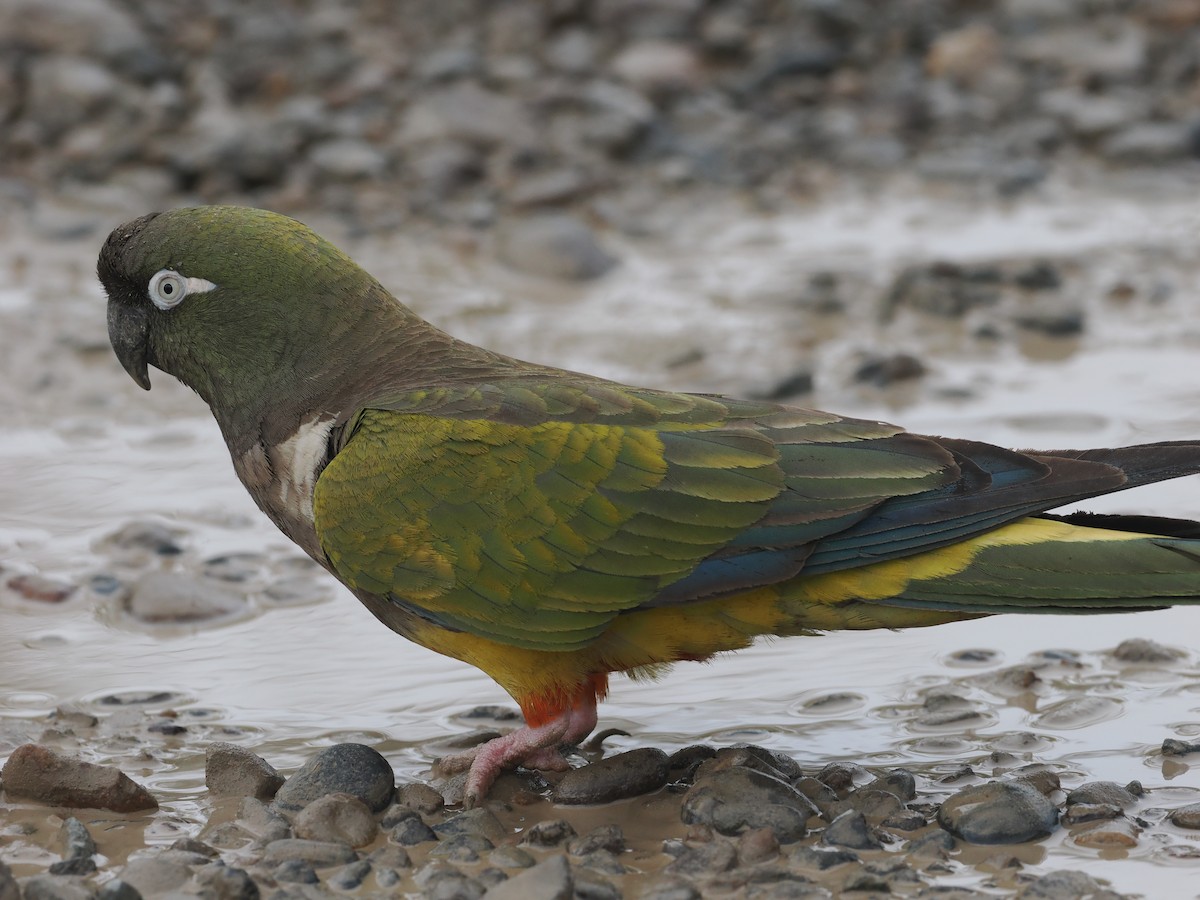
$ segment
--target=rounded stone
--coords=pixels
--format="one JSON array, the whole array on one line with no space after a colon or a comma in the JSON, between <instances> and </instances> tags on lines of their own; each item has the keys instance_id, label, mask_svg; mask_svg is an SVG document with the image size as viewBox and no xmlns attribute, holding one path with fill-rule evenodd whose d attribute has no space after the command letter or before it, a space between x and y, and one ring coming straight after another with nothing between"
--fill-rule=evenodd
<instances>
[{"instance_id":1,"label":"rounded stone","mask_svg":"<svg viewBox=\"0 0 1200 900\"><path fill-rule=\"evenodd\" d=\"M555 789L554 801L565 804L587 804L602 803L645 794L663 787L667 781L670 761L664 751L654 748L640 748L610 757L566 773Z\"/></svg>"},{"instance_id":2,"label":"rounded stone","mask_svg":"<svg viewBox=\"0 0 1200 900\"><path fill-rule=\"evenodd\" d=\"M319 798L308 805L296 816L293 824L297 836L304 839L345 843L356 848L371 843L378 831L378 826L371 812L363 801L356 797L345 793L333 793Z\"/></svg>"},{"instance_id":3,"label":"rounded stone","mask_svg":"<svg viewBox=\"0 0 1200 900\"><path fill-rule=\"evenodd\" d=\"M358 798L373 812L379 812L387 807L394 791L394 774L388 761L375 750L362 744L344 743L323 749L307 761L295 774L288 778L275 796L275 804L284 811L298 811L319 798L333 793L344 793Z\"/></svg>"},{"instance_id":4,"label":"rounded stone","mask_svg":"<svg viewBox=\"0 0 1200 900\"><path fill-rule=\"evenodd\" d=\"M993 782L969 787L953 795L942 804L937 815L939 824L954 835L970 843L983 844L997 844L1018 843L1039 839L1050 834L1058 823L1058 810L1046 797L1028 785L1009 782Z\"/></svg>"}]
</instances>

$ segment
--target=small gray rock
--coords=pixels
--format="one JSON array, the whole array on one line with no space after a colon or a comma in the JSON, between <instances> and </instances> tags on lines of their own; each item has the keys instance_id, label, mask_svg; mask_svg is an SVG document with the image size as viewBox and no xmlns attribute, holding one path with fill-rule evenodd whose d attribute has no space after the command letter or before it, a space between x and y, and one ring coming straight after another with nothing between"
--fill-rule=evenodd
<instances>
[{"instance_id":1,"label":"small gray rock","mask_svg":"<svg viewBox=\"0 0 1200 900\"><path fill-rule=\"evenodd\" d=\"M309 155L313 164L322 175L335 180L353 181L379 178L387 168L387 157L379 150L363 140L352 138L335 138L318 143L311 149Z\"/></svg>"},{"instance_id":2,"label":"small gray rock","mask_svg":"<svg viewBox=\"0 0 1200 900\"><path fill-rule=\"evenodd\" d=\"M293 837L291 826L280 814L260 800L254 797L245 797L239 807L236 825L265 843Z\"/></svg>"},{"instance_id":3,"label":"small gray rock","mask_svg":"<svg viewBox=\"0 0 1200 900\"><path fill-rule=\"evenodd\" d=\"M1169 820L1178 827L1189 829L1200 829L1200 803L1194 803L1171 811L1169 815Z\"/></svg>"},{"instance_id":4,"label":"small gray rock","mask_svg":"<svg viewBox=\"0 0 1200 900\"><path fill-rule=\"evenodd\" d=\"M34 875L24 882L23 895L26 900L94 900L95 892L88 883L80 877L52 875Z\"/></svg>"},{"instance_id":5,"label":"small gray rock","mask_svg":"<svg viewBox=\"0 0 1200 900\"><path fill-rule=\"evenodd\" d=\"M665 873L694 877L729 871L737 865L737 852L732 844L722 839L701 843L667 842L663 850L676 858L664 869Z\"/></svg>"},{"instance_id":6,"label":"small gray rock","mask_svg":"<svg viewBox=\"0 0 1200 900\"><path fill-rule=\"evenodd\" d=\"M145 896L154 896L170 893L185 884L192 876L191 869L184 863L166 858L163 853L156 856L139 857L128 862L121 870L120 879Z\"/></svg>"},{"instance_id":7,"label":"small gray rock","mask_svg":"<svg viewBox=\"0 0 1200 900\"><path fill-rule=\"evenodd\" d=\"M1078 898L1095 898L1095 900L1119 900L1119 896L1109 890L1102 884L1087 874L1077 871L1058 871L1042 876L1025 886L1017 896L1022 900L1078 900Z\"/></svg>"},{"instance_id":8,"label":"small gray rock","mask_svg":"<svg viewBox=\"0 0 1200 900\"><path fill-rule=\"evenodd\" d=\"M372 842L378 831L378 826L371 812L359 798L345 793L332 793L316 799L297 814L293 824L297 837L311 840L346 843L354 847L360 847Z\"/></svg>"},{"instance_id":9,"label":"small gray rock","mask_svg":"<svg viewBox=\"0 0 1200 900\"><path fill-rule=\"evenodd\" d=\"M1185 657L1185 653L1181 650L1163 645L1151 640L1139 638L1132 638L1121 642L1111 653L1114 658L1123 662L1154 664L1175 662Z\"/></svg>"},{"instance_id":10,"label":"small gray rock","mask_svg":"<svg viewBox=\"0 0 1200 900\"><path fill-rule=\"evenodd\" d=\"M331 874L328 879L329 886L340 891L352 891L357 889L370 874L373 868L372 863L368 860L362 859L344 866Z\"/></svg>"},{"instance_id":11,"label":"small gray rock","mask_svg":"<svg viewBox=\"0 0 1200 900\"><path fill-rule=\"evenodd\" d=\"M423 843L438 840L438 836L414 811L414 815L404 818L394 825L389 833L389 840L402 846L413 846Z\"/></svg>"},{"instance_id":12,"label":"small gray rock","mask_svg":"<svg viewBox=\"0 0 1200 900\"><path fill-rule=\"evenodd\" d=\"M578 835L567 820L557 819L538 822L528 829L522 836L521 843L539 847L557 847Z\"/></svg>"},{"instance_id":13,"label":"small gray rock","mask_svg":"<svg viewBox=\"0 0 1200 900\"><path fill-rule=\"evenodd\" d=\"M1110 781L1099 781L1086 783L1070 791L1066 797L1066 804L1087 804L1091 805L1102 804L1114 806L1120 809L1127 809L1137 804L1139 798L1129 788Z\"/></svg>"},{"instance_id":14,"label":"small gray rock","mask_svg":"<svg viewBox=\"0 0 1200 900\"><path fill-rule=\"evenodd\" d=\"M246 871L220 863L216 863L201 868L196 874L194 880L199 887L201 896L212 896L225 900L258 900L261 891Z\"/></svg>"},{"instance_id":15,"label":"small gray rock","mask_svg":"<svg viewBox=\"0 0 1200 900\"><path fill-rule=\"evenodd\" d=\"M609 757L566 773L555 788L554 801L565 804L589 804L602 803L649 793L664 786L668 776L668 757L664 752L655 748L641 748Z\"/></svg>"},{"instance_id":16,"label":"small gray rock","mask_svg":"<svg viewBox=\"0 0 1200 900\"><path fill-rule=\"evenodd\" d=\"M491 864L503 868L529 868L536 864L536 858L522 848L511 845L504 845L497 848L490 853L488 859Z\"/></svg>"},{"instance_id":17,"label":"small gray rock","mask_svg":"<svg viewBox=\"0 0 1200 900\"><path fill-rule=\"evenodd\" d=\"M605 824L597 827L585 835L571 840L568 845L568 850L572 855L583 856L601 850L616 854L624 853L626 846L626 841L621 826L617 824Z\"/></svg>"},{"instance_id":18,"label":"small gray rock","mask_svg":"<svg viewBox=\"0 0 1200 900\"><path fill-rule=\"evenodd\" d=\"M830 846L845 847L858 850L881 849L882 845L871 831L863 814L854 810L847 810L835 818L826 828L822 837L824 843Z\"/></svg>"},{"instance_id":19,"label":"small gray rock","mask_svg":"<svg viewBox=\"0 0 1200 900\"><path fill-rule=\"evenodd\" d=\"M312 864L306 860L294 858L282 862L273 870L273 875L276 880L281 882L307 884L316 884L320 880Z\"/></svg>"},{"instance_id":20,"label":"small gray rock","mask_svg":"<svg viewBox=\"0 0 1200 900\"><path fill-rule=\"evenodd\" d=\"M362 744L344 743L323 749L307 761L297 772L287 779L276 795L275 804L283 810L298 811L320 797L334 793L345 793L360 798L372 812L379 812L386 808L394 793L394 774L388 761L375 750Z\"/></svg>"},{"instance_id":21,"label":"small gray rock","mask_svg":"<svg viewBox=\"0 0 1200 900\"><path fill-rule=\"evenodd\" d=\"M423 814L430 814L440 811L445 805L442 794L427 784L416 782L409 782L397 787L395 800L396 804L407 807Z\"/></svg>"},{"instance_id":22,"label":"small gray rock","mask_svg":"<svg viewBox=\"0 0 1200 900\"><path fill-rule=\"evenodd\" d=\"M456 862L472 863L480 860L480 854L487 853L495 848L493 842L479 834L463 833L450 836L437 844L430 852L430 857L450 859Z\"/></svg>"},{"instance_id":23,"label":"small gray rock","mask_svg":"<svg viewBox=\"0 0 1200 900\"><path fill-rule=\"evenodd\" d=\"M596 232L576 216L564 213L542 213L509 220L501 224L496 236L498 257L505 263L515 269L536 275L567 280L590 280L601 276L617 265L617 259L602 246Z\"/></svg>"},{"instance_id":24,"label":"small gray rock","mask_svg":"<svg viewBox=\"0 0 1200 900\"><path fill-rule=\"evenodd\" d=\"M571 870L566 857L561 855L554 855L535 865L490 888L484 896L490 900L570 900L573 895L573 882Z\"/></svg>"},{"instance_id":25,"label":"small gray rock","mask_svg":"<svg viewBox=\"0 0 1200 900\"><path fill-rule=\"evenodd\" d=\"M982 844L1020 843L1045 837L1052 832L1058 821L1058 810L1044 795L1028 785L1012 782L993 782L966 788L947 799L938 810L938 823L955 836L971 843Z\"/></svg>"},{"instance_id":26,"label":"small gray rock","mask_svg":"<svg viewBox=\"0 0 1200 900\"><path fill-rule=\"evenodd\" d=\"M270 801L284 783L284 778L265 760L243 747L225 742L214 742L206 748L205 781L207 789L216 796L247 796Z\"/></svg>"},{"instance_id":27,"label":"small gray rock","mask_svg":"<svg viewBox=\"0 0 1200 900\"><path fill-rule=\"evenodd\" d=\"M734 766L698 780L685 797L681 810L681 819L686 824L708 824L725 834L737 834L749 828L767 827L772 829L780 843L791 843L804 835L807 820L818 812L816 807L802 794L785 782L764 772L742 766Z\"/></svg>"},{"instance_id":28,"label":"small gray rock","mask_svg":"<svg viewBox=\"0 0 1200 900\"><path fill-rule=\"evenodd\" d=\"M9 866L2 860L0 860L0 900L20 900L21 894L20 886L13 875Z\"/></svg>"},{"instance_id":29,"label":"small gray rock","mask_svg":"<svg viewBox=\"0 0 1200 900\"><path fill-rule=\"evenodd\" d=\"M648 886L639 896L639 900L701 900L701 894L697 888L682 878L666 878L657 880Z\"/></svg>"},{"instance_id":30,"label":"small gray rock","mask_svg":"<svg viewBox=\"0 0 1200 900\"><path fill-rule=\"evenodd\" d=\"M318 868L342 865L355 861L357 856L353 848L346 844L298 839L283 839L270 842L264 849L263 861L269 864L278 864L288 860L298 859L306 861Z\"/></svg>"},{"instance_id":31,"label":"small gray rock","mask_svg":"<svg viewBox=\"0 0 1200 900\"><path fill-rule=\"evenodd\" d=\"M124 605L125 611L136 621L150 625L168 625L225 622L245 615L249 612L245 596L231 590L212 580L175 572L149 572L139 578Z\"/></svg>"},{"instance_id":32,"label":"small gray rock","mask_svg":"<svg viewBox=\"0 0 1200 900\"><path fill-rule=\"evenodd\" d=\"M509 832L490 810L484 807L461 811L433 827L435 832L441 838L462 834L478 834L497 844L501 843L509 837Z\"/></svg>"},{"instance_id":33,"label":"small gray rock","mask_svg":"<svg viewBox=\"0 0 1200 900\"><path fill-rule=\"evenodd\" d=\"M1171 738L1164 739L1161 749L1162 756L1185 756L1196 752L1200 752L1200 742L1189 742Z\"/></svg>"},{"instance_id":34,"label":"small gray rock","mask_svg":"<svg viewBox=\"0 0 1200 900\"><path fill-rule=\"evenodd\" d=\"M95 900L143 900L142 895L135 887L118 878L107 882L97 892ZM10 900L5 898L0 890L0 900Z\"/></svg>"}]
</instances>

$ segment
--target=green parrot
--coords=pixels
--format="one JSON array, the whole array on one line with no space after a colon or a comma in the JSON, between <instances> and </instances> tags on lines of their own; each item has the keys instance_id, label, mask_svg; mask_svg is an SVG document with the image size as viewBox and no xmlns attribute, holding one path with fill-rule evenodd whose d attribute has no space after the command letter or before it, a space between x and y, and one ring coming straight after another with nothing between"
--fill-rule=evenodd
<instances>
[{"instance_id":1,"label":"green parrot","mask_svg":"<svg viewBox=\"0 0 1200 900\"><path fill-rule=\"evenodd\" d=\"M467 770L466 802L481 800L499 772L512 766L564 769L561 749L592 731L611 672L636 673L747 646L759 635L803 635L829 630L925 626L1004 612L1078 613L1140 610L1196 601L1200 594L1200 523L1149 517L1051 516L1044 512L1077 500L1200 471L1200 443L1157 443L1114 449L1017 452L974 441L910 434L892 425L766 402L640 388L507 357L457 340L418 317L343 253L296 220L256 209L214 205L147 215L114 229L99 254L98 273L108 296L108 329L117 358L138 385L149 390L149 365L176 377L207 401L227 442L237 474L260 508L389 628L424 646L477 666L508 691L524 711L525 726L442 763L444 771Z\"/></svg>"}]
</instances>

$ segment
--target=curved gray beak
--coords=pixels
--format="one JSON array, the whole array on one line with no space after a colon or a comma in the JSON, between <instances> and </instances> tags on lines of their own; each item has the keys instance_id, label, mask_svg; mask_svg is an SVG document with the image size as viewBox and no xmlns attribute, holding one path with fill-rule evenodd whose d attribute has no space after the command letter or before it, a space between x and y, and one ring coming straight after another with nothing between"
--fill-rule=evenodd
<instances>
[{"instance_id":1,"label":"curved gray beak","mask_svg":"<svg viewBox=\"0 0 1200 900\"><path fill-rule=\"evenodd\" d=\"M109 338L115 354L125 370L136 383L146 391L151 389L148 373L148 353L149 325L147 309L110 299L108 303L107 318Z\"/></svg>"}]
</instances>

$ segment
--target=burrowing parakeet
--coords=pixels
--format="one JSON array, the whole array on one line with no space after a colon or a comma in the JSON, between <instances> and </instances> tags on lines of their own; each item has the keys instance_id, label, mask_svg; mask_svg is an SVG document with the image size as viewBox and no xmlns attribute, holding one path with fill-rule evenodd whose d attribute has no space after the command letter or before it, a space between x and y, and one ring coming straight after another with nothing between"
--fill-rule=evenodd
<instances>
[{"instance_id":1,"label":"burrowing parakeet","mask_svg":"<svg viewBox=\"0 0 1200 900\"><path fill-rule=\"evenodd\" d=\"M176 376L208 402L228 445L236 472L258 505L287 535L347 586L382 622L409 639L483 669L514 697L527 724L449 762L448 768L469 768L467 801L478 800L505 766L565 767L559 748L591 732L611 672L631 672L745 647L758 635L800 635L829 630L923 626L1001 612L1092 612L1141 609L1195 601L1200 592L1200 525L1175 519L1043 516L1047 510L1081 499L1200 470L1200 445L1179 442L1082 451L1016 452L973 441L914 435L888 424L758 401L639 388L511 358L458 340L419 318L348 257L297 221L263 210L217 206L147 215L114 230L100 252L98 271L108 297L108 328L116 356L137 384L149 390L148 365Z\"/></svg>"}]
</instances>

